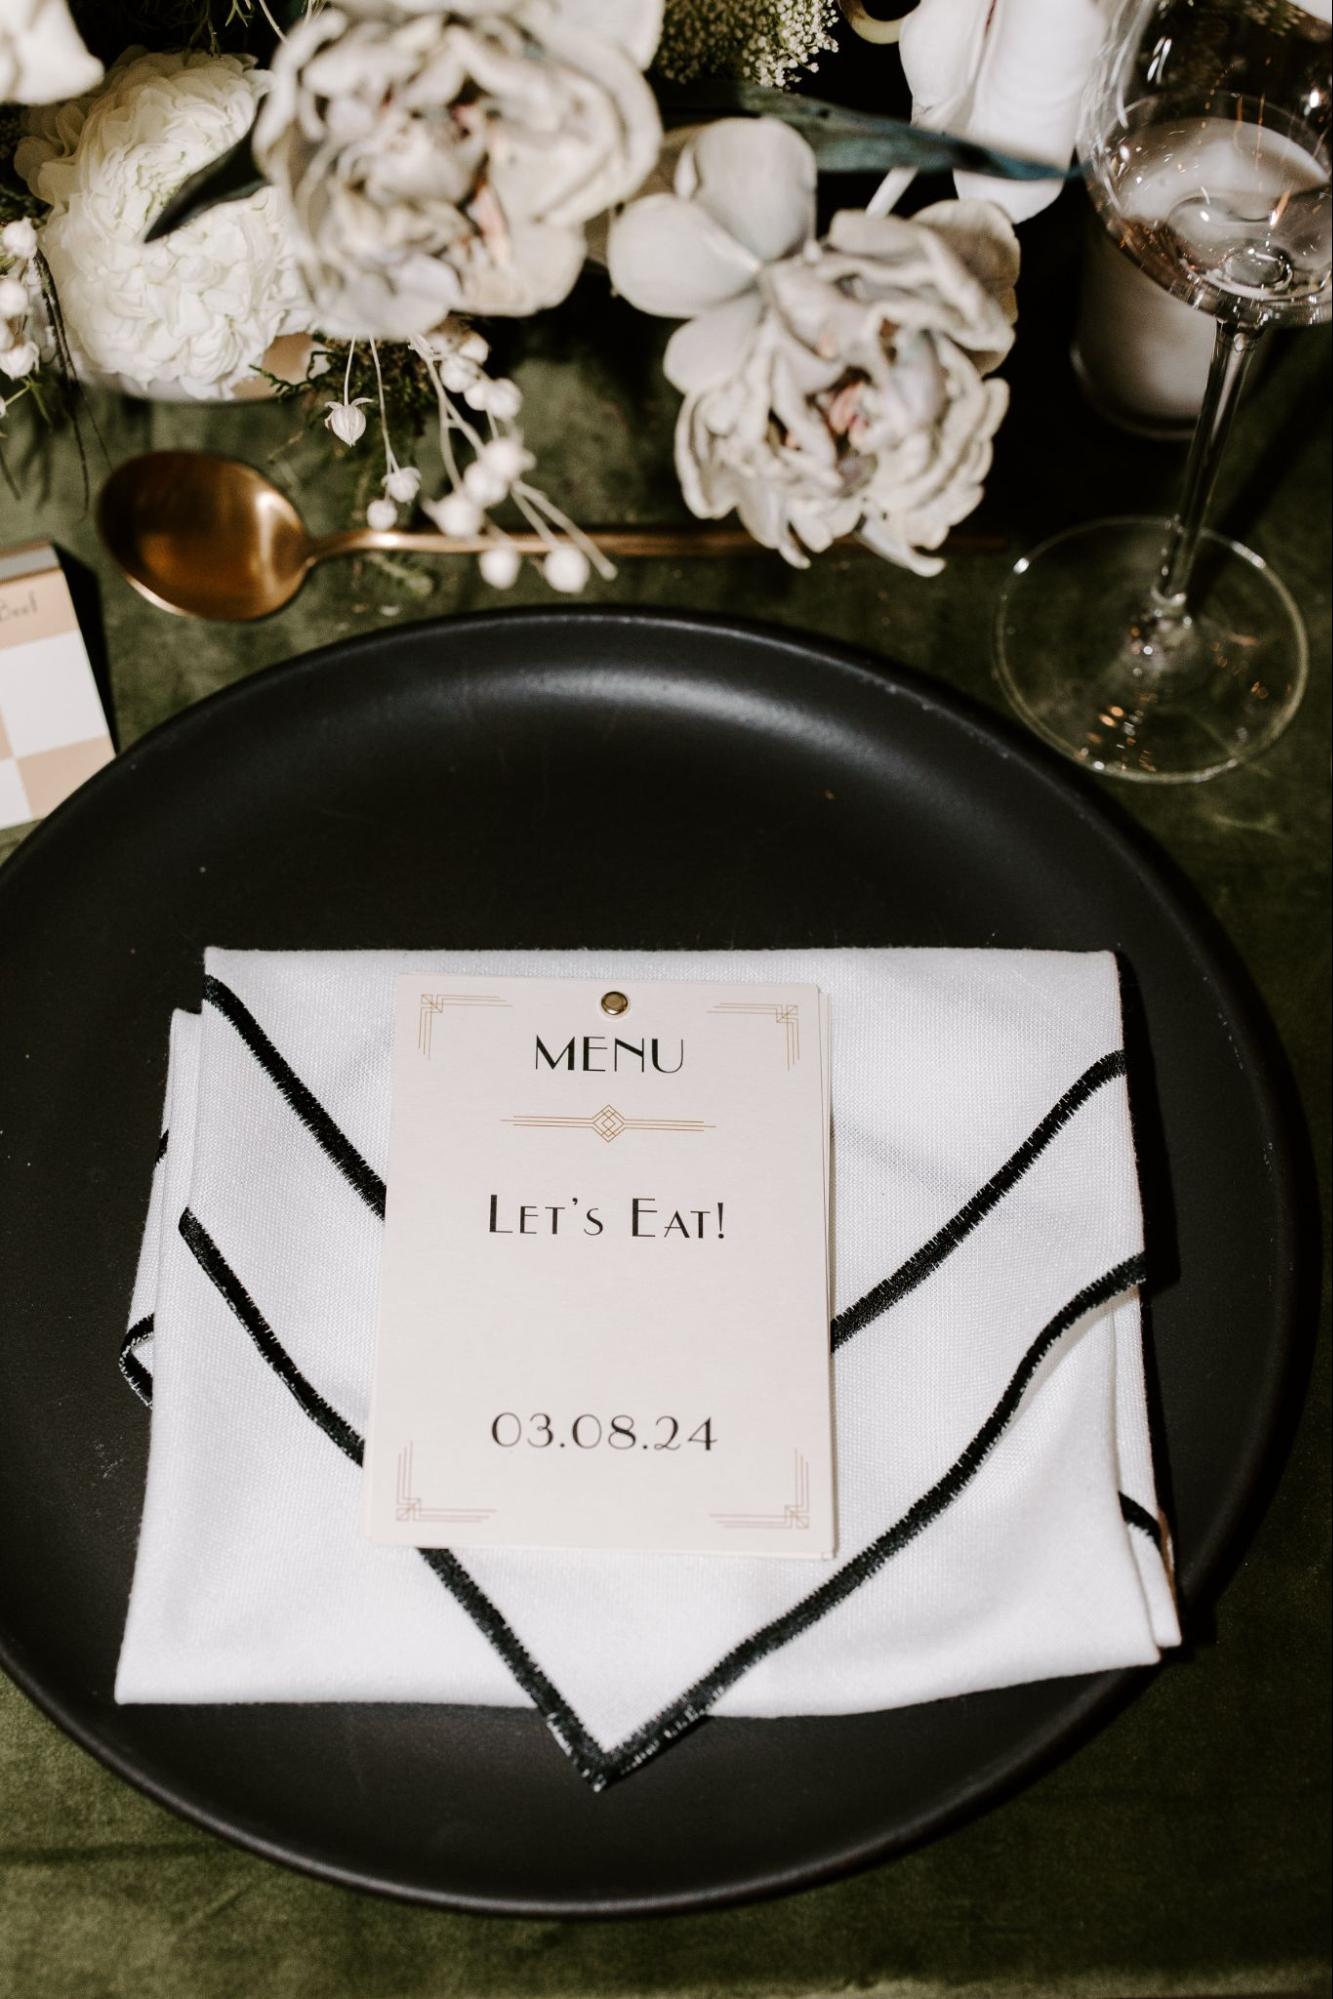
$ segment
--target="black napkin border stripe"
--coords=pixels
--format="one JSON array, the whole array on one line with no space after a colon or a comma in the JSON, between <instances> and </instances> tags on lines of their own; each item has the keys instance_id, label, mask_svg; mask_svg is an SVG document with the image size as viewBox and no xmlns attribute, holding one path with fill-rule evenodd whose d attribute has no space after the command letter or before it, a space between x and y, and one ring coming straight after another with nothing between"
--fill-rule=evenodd
<instances>
[{"instance_id":1,"label":"black napkin border stripe","mask_svg":"<svg viewBox=\"0 0 1333 1999\"><path fill-rule=\"evenodd\" d=\"M137 1349L153 1336L155 1323L153 1314L147 1314L130 1327L121 1344L118 1354L118 1367L124 1379L137 1398L147 1407L152 1407L152 1375L137 1357Z\"/></svg>"},{"instance_id":2,"label":"black napkin border stripe","mask_svg":"<svg viewBox=\"0 0 1333 1999\"><path fill-rule=\"evenodd\" d=\"M1145 1535L1157 1550L1159 1554L1163 1553L1163 1535L1160 1520L1129 1495L1120 1491L1119 1496L1120 1512L1125 1523Z\"/></svg>"},{"instance_id":3,"label":"black napkin border stripe","mask_svg":"<svg viewBox=\"0 0 1333 1999\"><path fill-rule=\"evenodd\" d=\"M1141 1253L1125 1259L1075 1294L1034 1338L989 1417L946 1473L881 1535L785 1613L742 1641L659 1715L610 1750L604 1750L524 1646L497 1607L451 1550L417 1551L498 1652L551 1731L595 1792L635 1769L705 1717L710 1707L752 1666L820 1621L946 1511L972 1480L1010 1422L1036 1370L1059 1339L1089 1313L1145 1279L1145 1261ZM294 1399L355 1465L363 1462L363 1440L304 1377L197 1217L187 1208L180 1217L178 1230L203 1270Z\"/></svg>"},{"instance_id":4,"label":"black napkin border stripe","mask_svg":"<svg viewBox=\"0 0 1333 1999\"><path fill-rule=\"evenodd\" d=\"M420 1548L417 1552L493 1645L582 1774L589 1777L604 1753L493 1603L452 1551ZM179 1232L207 1276L250 1337L256 1348L302 1409L356 1467L363 1465L364 1440L303 1375L199 1219L187 1208L180 1217Z\"/></svg>"},{"instance_id":5,"label":"black napkin border stripe","mask_svg":"<svg viewBox=\"0 0 1333 1999\"><path fill-rule=\"evenodd\" d=\"M149 1313L131 1325L121 1343L117 1357L119 1370L130 1389L145 1406L152 1409L152 1375L137 1357L137 1349L154 1336L154 1315ZM154 1173L168 1152L169 1128L163 1128L155 1152L153 1166Z\"/></svg>"},{"instance_id":6,"label":"black napkin border stripe","mask_svg":"<svg viewBox=\"0 0 1333 1999\"><path fill-rule=\"evenodd\" d=\"M1126 1073L1124 1049L1116 1049L1095 1060L1059 1099L997 1171L940 1229L888 1276L831 1321L831 1350L835 1350L906 1296L939 1267L1019 1181L1079 1109L1111 1079ZM384 1219L387 1189L385 1185L282 1055L237 993L210 973L204 980L204 998L226 1017L324 1151L379 1218Z\"/></svg>"},{"instance_id":7,"label":"black napkin border stripe","mask_svg":"<svg viewBox=\"0 0 1333 1999\"><path fill-rule=\"evenodd\" d=\"M226 1018L324 1152L375 1214L383 1220L386 1202L385 1184L278 1050L241 998L224 982L209 974L203 981L203 999Z\"/></svg>"},{"instance_id":8,"label":"black napkin border stripe","mask_svg":"<svg viewBox=\"0 0 1333 1999\"><path fill-rule=\"evenodd\" d=\"M359 1433L332 1407L296 1365L204 1227L187 1207L178 1221L179 1232L199 1264L250 1336L262 1357L280 1378L304 1412L356 1466L362 1465L364 1446Z\"/></svg>"},{"instance_id":9,"label":"black napkin border stripe","mask_svg":"<svg viewBox=\"0 0 1333 1999\"><path fill-rule=\"evenodd\" d=\"M954 1251L1015 1185L1079 1109L1112 1078L1126 1073L1124 1050L1114 1050L1096 1060L1064 1094L1004 1164L966 1204L892 1274L832 1320L831 1341L833 1351L916 1288Z\"/></svg>"},{"instance_id":10,"label":"black napkin border stripe","mask_svg":"<svg viewBox=\"0 0 1333 1999\"><path fill-rule=\"evenodd\" d=\"M947 1510L971 1482L1009 1424L1034 1374L1059 1339L1086 1315L1144 1280L1147 1267L1142 1252L1122 1261L1074 1295L1033 1339L989 1417L946 1473L889 1528L788 1611L733 1648L663 1714L607 1753L615 1775L626 1774L694 1721L699 1720L747 1669L807 1630L844 1601Z\"/></svg>"}]
</instances>

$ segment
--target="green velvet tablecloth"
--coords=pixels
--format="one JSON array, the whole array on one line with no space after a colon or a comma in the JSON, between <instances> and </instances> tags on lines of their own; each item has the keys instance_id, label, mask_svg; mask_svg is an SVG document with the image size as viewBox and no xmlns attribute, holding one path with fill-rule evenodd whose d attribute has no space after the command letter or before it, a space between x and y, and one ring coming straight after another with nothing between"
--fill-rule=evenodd
<instances>
[{"instance_id":1,"label":"green velvet tablecloth","mask_svg":"<svg viewBox=\"0 0 1333 1999\"><path fill-rule=\"evenodd\" d=\"M99 1768L0 1679L0 1995L21 1999L443 1999L443 1995L902 1995L1114 1995L1318 1993L1328 1989L1327 1344L1283 1481L1212 1621L1107 1731L1022 1794L954 1835L877 1871L771 1905L693 1918L586 1926L476 1919L393 1905L293 1875L182 1823ZM1321 1157L1327 1142L1329 567L1329 347L1325 334L1285 336L1243 411L1218 496L1221 522L1275 562L1303 606L1312 639L1312 685L1287 737L1257 764L1200 786L1116 787L1118 796L1175 857L1225 924L1267 999L1294 1066ZM1004 567L1018 551L1072 520L1166 505L1182 453L1113 433L1085 411L1066 360L1067 310L1036 298L1009 371L1015 395L984 509L970 525L997 537L993 550L957 554L940 580L924 582L857 554L832 556L799 574L773 558L629 565L592 600L745 612L879 650L992 704L989 617ZM470 564L331 564L285 614L256 628L186 625L147 607L119 581L99 550L73 439L11 423L6 451L23 499L0 494L0 547L42 532L97 571L120 736L125 744L194 699L267 664L348 633L495 602ZM668 455L672 401L642 326L594 292L530 335L518 367L544 483L584 521L664 520L680 513ZM348 520L370 440L334 473L291 409L180 409L99 399L83 434L93 485L123 456L155 446L211 446L267 465L321 527ZM1063 297L1068 234L1050 238L1045 296ZM544 586L525 576L512 601L541 601Z\"/></svg>"}]
</instances>

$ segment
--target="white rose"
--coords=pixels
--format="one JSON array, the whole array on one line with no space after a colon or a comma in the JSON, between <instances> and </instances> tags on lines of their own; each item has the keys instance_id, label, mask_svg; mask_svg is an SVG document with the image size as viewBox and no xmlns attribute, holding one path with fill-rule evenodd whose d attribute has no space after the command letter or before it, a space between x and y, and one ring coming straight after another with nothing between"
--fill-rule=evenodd
<instances>
[{"instance_id":1,"label":"white rose","mask_svg":"<svg viewBox=\"0 0 1333 1999\"><path fill-rule=\"evenodd\" d=\"M92 89L104 75L102 65L85 47L63 0L0 0L0 102L42 105L78 96Z\"/></svg>"},{"instance_id":2,"label":"white rose","mask_svg":"<svg viewBox=\"0 0 1333 1999\"><path fill-rule=\"evenodd\" d=\"M637 188L656 160L661 128L654 97L641 73L657 41L662 0L386 0L344 0L300 21L274 54L273 79L255 134L256 158L282 195L322 329L346 337L404 339L432 328L450 311L523 315L560 301L571 288L584 257L584 223Z\"/></svg>"},{"instance_id":3,"label":"white rose","mask_svg":"<svg viewBox=\"0 0 1333 1999\"><path fill-rule=\"evenodd\" d=\"M709 128L681 154L674 192L633 203L612 225L608 247L611 278L630 301L650 311L690 319L668 343L665 372L684 397L677 428L676 462L685 498L695 514L714 519L735 508L752 535L799 567L841 535L856 531L884 555L924 575L942 566L930 553L977 502L1008 392L985 378L1011 346L1018 244L1004 214L986 203L947 202L908 220L844 211L823 241L813 240L815 162L804 140L776 121L723 120Z\"/></svg>"},{"instance_id":4,"label":"white rose","mask_svg":"<svg viewBox=\"0 0 1333 1999\"><path fill-rule=\"evenodd\" d=\"M128 55L112 67L101 89L77 102L28 113L27 132L14 154L17 170L50 209L39 236L54 281L73 358L80 371L114 376L130 387L204 397L223 395L247 378L274 338L309 327L309 307L283 230L279 200L270 188L214 207L154 245L142 242L149 223L186 178L232 145L250 126L263 83L246 58L195 53Z\"/></svg>"}]
</instances>

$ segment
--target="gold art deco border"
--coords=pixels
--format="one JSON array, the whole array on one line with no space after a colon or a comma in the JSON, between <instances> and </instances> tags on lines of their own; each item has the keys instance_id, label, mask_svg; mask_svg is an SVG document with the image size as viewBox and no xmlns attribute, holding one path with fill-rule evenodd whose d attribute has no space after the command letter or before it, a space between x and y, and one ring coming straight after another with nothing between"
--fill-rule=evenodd
<instances>
[{"instance_id":1,"label":"gold art deco border","mask_svg":"<svg viewBox=\"0 0 1333 1999\"><path fill-rule=\"evenodd\" d=\"M808 1462L797 1449L793 1454L793 1496L779 1511L766 1513L712 1513L709 1517L725 1528L748 1529L807 1530L810 1525L810 1483Z\"/></svg>"},{"instance_id":2,"label":"gold art deco border","mask_svg":"<svg viewBox=\"0 0 1333 1999\"><path fill-rule=\"evenodd\" d=\"M796 1003L748 1002L720 1002L708 1010L714 1014L765 1016L772 1019L784 1030L786 1066L789 1071L799 1061L801 1052L800 1033L800 1008Z\"/></svg>"},{"instance_id":3,"label":"gold art deco border","mask_svg":"<svg viewBox=\"0 0 1333 1999\"><path fill-rule=\"evenodd\" d=\"M426 1506L413 1488L415 1483L413 1468L414 1443L408 1442L400 1451L397 1458L395 1493L395 1520L401 1523L410 1521L439 1522L454 1524L474 1524L493 1517L497 1508L443 1508Z\"/></svg>"},{"instance_id":4,"label":"gold art deco border","mask_svg":"<svg viewBox=\"0 0 1333 1999\"><path fill-rule=\"evenodd\" d=\"M462 994L422 993L419 1002L418 1027L418 1047L425 1059L430 1060L432 1049L432 1031L435 1018L448 1006L508 1008L512 1003L494 994Z\"/></svg>"},{"instance_id":5,"label":"gold art deco border","mask_svg":"<svg viewBox=\"0 0 1333 1999\"><path fill-rule=\"evenodd\" d=\"M518 1128L529 1129L543 1129L590 1130L609 1144L626 1131L697 1133L716 1129L713 1125L697 1120L637 1118L628 1118L608 1103L592 1116L519 1114L501 1120Z\"/></svg>"}]
</instances>

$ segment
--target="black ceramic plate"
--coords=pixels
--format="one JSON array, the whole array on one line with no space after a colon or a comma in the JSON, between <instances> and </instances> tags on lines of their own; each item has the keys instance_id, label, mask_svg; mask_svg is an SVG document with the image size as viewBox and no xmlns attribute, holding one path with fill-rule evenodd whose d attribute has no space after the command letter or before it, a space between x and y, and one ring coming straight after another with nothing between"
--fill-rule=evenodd
<instances>
[{"instance_id":1,"label":"black ceramic plate","mask_svg":"<svg viewBox=\"0 0 1333 1999\"><path fill-rule=\"evenodd\" d=\"M1202 914L1091 787L936 686L812 641L686 618L569 612L450 621L349 642L262 674L196 707L132 748L55 815L0 874L6 1008L0 1055L4 1326L0 1349L0 1654L16 1678L76 1739L144 1790L222 1834L327 1877L459 1907L520 1913L630 1913L719 1903L795 1887L869 1862L937 1833L1064 1750L1140 1682L1130 1674L1060 1681L880 1715L776 1722L708 1721L640 1773L594 1797L531 1712L394 1706L115 1708L111 1690L140 1510L148 1421L115 1369L158 1129L169 1011L198 1003L202 947L992 945L1119 949L1135 993L1131 1072L1151 1217L1152 1361L1184 1595L1196 1606L1236 1542L1280 1425L1296 1317L1293 1145L1261 1015Z\"/></svg>"}]
</instances>

